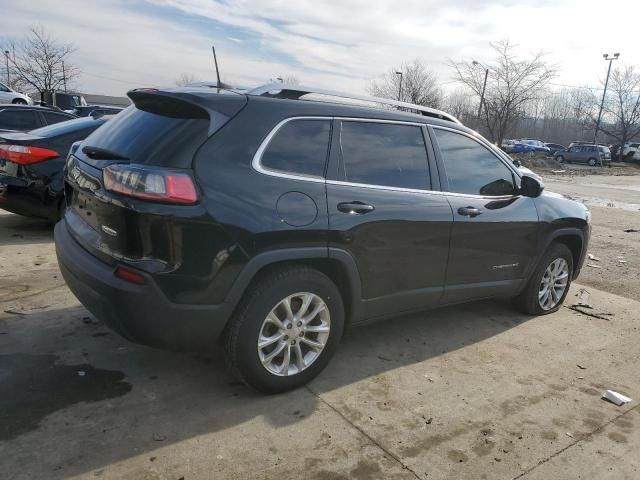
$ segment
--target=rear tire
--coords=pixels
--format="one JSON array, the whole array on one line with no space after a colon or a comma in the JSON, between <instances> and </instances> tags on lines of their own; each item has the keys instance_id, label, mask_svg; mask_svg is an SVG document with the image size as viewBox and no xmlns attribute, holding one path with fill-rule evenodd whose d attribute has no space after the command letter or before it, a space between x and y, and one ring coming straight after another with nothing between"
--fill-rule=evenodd
<instances>
[{"instance_id":1,"label":"rear tire","mask_svg":"<svg viewBox=\"0 0 640 480\"><path fill-rule=\"evenodd\" d=\"M552 243L543 256L523 291L514 300L515 307L524 313L532 315L545 315L557 311L562 304L570 288L573 274L573 255L566 245L559 243ZM554 262L559 267L564 265L566 272L566 277L559 274L550 273L550 269L553 269ZM549 297L545 297L545 285L549 293ZM563 290L559 290L559 286L564 282ZM545 299L552 299L551 303L545 303Z\"/></svg>"},{"instance_id":2,"label":"rear tire","mask_svg":"<svg viewBox=\"0 0 640 480\"><path fill-rule=\"evenodd\" d=\"M593 167L597 165L597 163L596 159L592 158L591 157L588 161L589 166L591 166Z\"/></svg>"},{"instance_id":3,"label":"rear tire","mask_svg":"<svg viewBox=\"0 0 640 480\"><path fill-rule=\"evenodd\" d=\"M297 388L309 382L323 370L337 349L344 327L344 308L341 295L334 283L323 273L305 266L279 268L259 277L245 293L227 327L224 337L226 359L234 375L251 387L266 393L279 393ZM305 307L305 298L311 298ZM314 316L315 309L322 309ZM269 359L277 351L282 352ZM260 347L260 342L269 346Z\"/></svg>"},{"instance_id":4,"label":"rear tire","mask_svg":"<svg viewBox=\"0 0 640 480\"><path fill-rule=\"evenodd\" d=\"M564 163L565 161L564 157L562 155L558 155L556 158L556 160L560 163Z\"/></svg>"}]
</instances>

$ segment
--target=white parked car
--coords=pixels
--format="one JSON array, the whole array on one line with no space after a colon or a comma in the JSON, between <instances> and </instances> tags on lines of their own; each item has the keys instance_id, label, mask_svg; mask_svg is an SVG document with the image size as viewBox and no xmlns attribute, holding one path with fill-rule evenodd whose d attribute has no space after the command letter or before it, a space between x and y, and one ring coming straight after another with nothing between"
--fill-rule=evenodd
<instances>
[{"instance_id":1,"label":"white parked car","mask_svg":"<svg viewBox=\"0 0 640 480\"><path fill-rule=\"evenodd\" d=\"M14 90L10 87L1 82L0 83L0 104L33 104L33 101L28 95L20 93Z\"/></svg>"}]
</instances>

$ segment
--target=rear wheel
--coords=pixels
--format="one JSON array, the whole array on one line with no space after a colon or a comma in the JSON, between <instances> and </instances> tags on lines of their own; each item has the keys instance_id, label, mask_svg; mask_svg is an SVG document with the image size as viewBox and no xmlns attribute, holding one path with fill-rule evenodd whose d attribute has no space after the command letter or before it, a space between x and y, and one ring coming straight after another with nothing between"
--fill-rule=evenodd
<instances>
[{"instance_id":1,"label":"rear wheel","mask_svg":"<svg viewBox=\"0 0 640 480\"><path fill-rule=\"evenodd\" d=\"M558 155L556 158L556 160L560 163L564 163L565 160L563 156L562 155Z\"/></svg>"},{"instance_id":2,"label":"rear wheel","mask_svg":"<svg viewBox=\"0 0 640 480\"><path fill-rule=\"evenodd\" d=\"M234 374L251 387L267 393L279 393L299 387L307 383L322 371L334 354L342 335L344 323L344 309L341 296L335 284L323 273L307 267L288 267L274 271L259 278L245 294L225 333L225 343L227 360Z\"/></svg>"},{"instance_id":3,"label":"rear wheel","mask_svg":"<svg viewBox=\"0 0 640 480\"><path fill-rule=\"evenodd\" d=\"M535 315L542 315L554 312L559 309L569 290L573 273L573 255L566 245L558 243L553 243L542 258L540 262L523 291L515 300L516 307L525 313Z\"/></svg>"},{"instance_id":4,"label":"rear wheel","mask_svg":"<svg viewBox=\"0 0 640 480\"><path fill-rule=\"evenodd\" d=\"M597 162L595 158L591 158L588 160L588 164L591 166L596 166Z\"/></svg>"}]
</instances>

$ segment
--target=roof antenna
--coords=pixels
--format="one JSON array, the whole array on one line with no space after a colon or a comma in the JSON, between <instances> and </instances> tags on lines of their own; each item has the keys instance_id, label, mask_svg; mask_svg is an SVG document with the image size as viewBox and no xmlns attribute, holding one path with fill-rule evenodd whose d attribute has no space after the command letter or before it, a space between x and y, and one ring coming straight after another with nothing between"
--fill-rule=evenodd
<instances>
[{"instance_id":1,"label":"roof antenna","mask_svg":"<svg viewBox=\"0 0 640 480\"><path fill-rule=\"evenodd\" d=\"M217 60L215 49L215 48L212 44L212 49L214 60L217 78L217 86L218 88L222 88L222 84L220 78L219 70Z\"/></svg>"}]
</instances>

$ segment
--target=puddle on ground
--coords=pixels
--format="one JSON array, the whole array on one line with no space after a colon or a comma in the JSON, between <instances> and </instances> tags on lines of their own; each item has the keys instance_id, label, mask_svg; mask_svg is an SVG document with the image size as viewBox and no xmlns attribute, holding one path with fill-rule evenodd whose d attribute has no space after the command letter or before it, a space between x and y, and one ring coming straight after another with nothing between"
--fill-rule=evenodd
<instances>
[{"instance_id":1,"label":"puddle on ground","mask_svg":"<svg viewBox=\"0 0 640 480\"><path fill-rule=\"evenodd\" d=\"M95 368L88 364L70 365L56 365L57 356L50 355L11 354L13 355L0 355L0 416L0 441L8 440L38 428L42 419L55 412L80 402L94 402L121 396L132 390L131 384L123 381L124 376L122 372Z\"/></svg>"}]
</instances>

